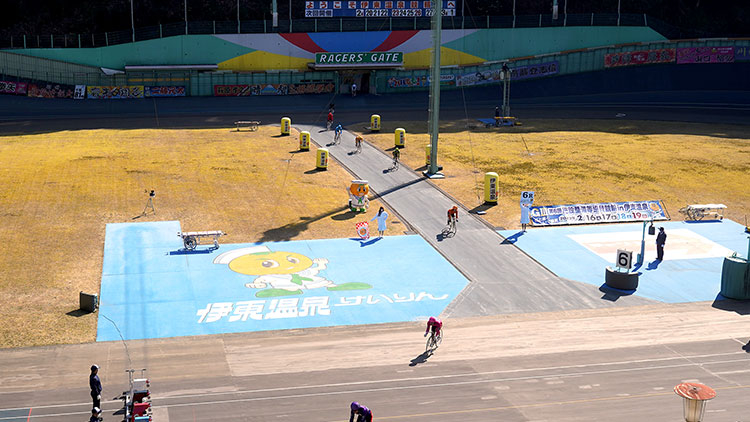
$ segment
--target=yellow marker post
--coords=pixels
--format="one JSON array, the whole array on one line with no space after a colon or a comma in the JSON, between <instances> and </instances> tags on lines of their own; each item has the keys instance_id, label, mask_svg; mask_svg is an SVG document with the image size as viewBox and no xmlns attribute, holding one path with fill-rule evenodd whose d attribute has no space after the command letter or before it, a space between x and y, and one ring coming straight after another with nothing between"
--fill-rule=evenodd
<instances>
[{"instance_id":1,"label":"yellow marker post","mask_svg":"<svg viewBox=\"0 0 750 422\"><path fill-rule=\"evenodd\" d=\"M302 151L309 151L310 149L310 133L307 131L302 131L301 133L300 131L299 142L299 149Z\"/></svg>"},{"instance_id":2,"label":"yellow marker post","mask_svg":"<svg viewBox=\"0 0 750 422\"><path fill-rule=\"evenodd\" d=\"M380 115L376 114L372 114L374 115L371 115L371 119L370 130L374 132L378 132L380 131L381 123L381 119Z\"/></svg>"},{"instance_id":3,"label":"yellow marker post","mask_svg":"<svg viewBox=\"0 0 750 422\"><path fill-rule=\"evenodd\" d=\"M406 133L405 129L401 128L397 128L396 130L395 128L395 147L402 148L406 147L405 146L405 133Z\"/></svg>"},{"instance_id":4,"label":"yellow marker post","mask_svg":"<svg viewBox=\"0 0 750 422\"><path fill-rule=\"evenodd\" d=\"M290 135L291 127L291 119L288 117L283 117L281 120L281 135Z\"/></svg>"},{"instance_id":5,"label":"yellow marker post","mask_svg":"<svg viewBox=\"0 0 750 422\"><path fill-rule=\"evenodd\" d=\"M426 165L430 165L431 157L431 144L427 144L425 147L425 163Z\"/></svg>"},{"instance_id":6,"label":"yellow marker post","mask_svg":"<svg viewBox=\"0 0 750 422\"><path fill-rule=\"evenodd\" d=\"M328 166L328 157L329 153L328 149L324 148L321 148L317 150L316 159L316 168L320 170L326 170Z\"/></svg>"},{"instance_id":7,"label":"yellow marker post","mask_svg":"<svg viewBox=\"0 0 750 422\"><path fill-rule=\"evenodd\" d=\"M498 201L498 174L494 172L486 172L484 179L484 199L485 203L492 203L496 204Z\"/></svg>"}]
</instances>

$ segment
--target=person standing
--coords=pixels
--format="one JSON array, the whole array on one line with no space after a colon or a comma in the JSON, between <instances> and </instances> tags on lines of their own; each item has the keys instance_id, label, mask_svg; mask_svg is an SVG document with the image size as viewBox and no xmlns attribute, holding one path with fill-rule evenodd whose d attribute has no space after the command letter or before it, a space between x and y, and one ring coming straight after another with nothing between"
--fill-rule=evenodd
<instances>
[{"instance_id":1,"label":"person standing","mask_svg":"<svg viewBox=\"0 0 750 422\"><path fill-rule=\"evenodd\" d=\"M496 106L495 109L494 118L495 122L495 126L498 127L500 126L500 111L499 107Z\"/></svg>"},{"instance_id":2,"label":"person standing","mask_svg":"<svg viewBox=\"0 0 750 422\"><path fill-rule=\"evenodd\" d=\"M521 206L521 218L522 232L526 232L527 225L530 223L530 204L526 203L523 203L519 206Z\"/></svg>"},{"instance_id":3,"label":"person standing","mask_svg":"<svg viewBox=\"0 0 750 422\"><path fill-rule=\"evenodd\" d=\"M93 403L93 408L101 408L101 398L102 386L98 374L99 366L95 364L91 366L91 373L89 378L89 382L91 391L91 395Z\"/></svg>"},{"instance_id":4,"label":"person standing","mask_svg":"<svg viewBox=\"0 0 750 422\"><path fill-rule=\"evenodd\" d=\"M379 237L382 238L386 229L386 220L388 217L388 213L384 211L384 207L381 206L379 209L378 214L369 221L377 220L378 226Z\"/></svg>"},{"instance_id":5,"label":"person standing","mask_svg":"<svg viewBox=\"0 0 750 422\"><path fill-rule=\"evenodd\" d=\"M656 238L657 258L658 261L662 261L664 253L664 247L666 242L667 236L663 227L659 227L659 232Z\"/></svg>"},{"instance_id":6,"label":"person standing","mask_svg":"<svg viewBox=\"0 0 750 422\"><path fill-rule=\"evenodd\" d=\"M356 83L352 83L351 87L351 91L352 97L356 97L357 91L357 87Z\"/></svg>"}]
</instances>

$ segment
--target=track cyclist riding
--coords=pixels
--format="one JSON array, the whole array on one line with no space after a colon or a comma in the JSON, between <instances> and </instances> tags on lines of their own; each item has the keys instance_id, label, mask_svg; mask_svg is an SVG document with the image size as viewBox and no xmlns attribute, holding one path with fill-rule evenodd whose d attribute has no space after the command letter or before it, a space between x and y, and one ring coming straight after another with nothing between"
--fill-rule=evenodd
<instances>
[{"instance_id":1,"label":"track cyclist riding","mask_svg":"<svg viewBox=\"0 0 750 422\"><path fill-rule=\"evenodd\" d=\"M428 339L426 351L430 351L436 349L440 343L442 339L442 329L443 323L438 319L434 317L430 317L427 323L426 330L424 336L426 337L430 332L430 338Z\"/></svg>"},{"instance_id":2,"label":"track cyclist riding","mask_svg":"<svg viewBox=\"0 0 750 422\"><path fill-rule=\"evenodd\" d=\"M331 112L329 112L327 116L327 121L326 126L329 131L331 130L331 127L333 123L333 113Z\"/></svg>"},{"instance_id":3,"label":"track cyclist riding","mask_svg":"<svg viewBox=\"0 0 750 422\"><path fill-rule=\"evenodd\" d=\"M371 410L366 407L361 405L357 402L352 402L350 406L351 410L349 422L373 422L373 415ZM358 417L355 419L355 415Z\"/></svg>"},{"instance_id":4,"label":"track cyclist riding","mask_svg":"<svg viewBox=\"0 0 750 422\"><path fill-rule=\"evenodd\" d=\"M455 229L456 223L458 219L458 210L457 206L454 206L448 210L447 214L448 218L448 222L447 223L450 227L453 232Z\"/></svg>"},{"instance_id":5,"label":"track cyclist riding","mask_svg":"<svg viewBox=\"0 0 750 422\"><path fill-rule=\"evenodd\" d=\"M338 144L341 140L341 136L343 131L342 125L340 124L339 124L335 127L334 132L335 132L334 137L334 143Z\"/></svg>"},{"instance_id":6,"label":"track cyclist riding","mask_svg":"<svg viewBox=\"0 0 750 422\"><path fill-rule=\"evenodd\" d=\"M362 143L363 139L361 135L357 135L355 138L355 146L357 151L360 152L361 152L362 148Z\"/></svg>"},{"instance_id":7,"label":"track cyclist riding","mask_svg":"<svg viewBox=\"0 0 750 422\"><path fill-rule=\"evenodd\" d=\"M393 161L393 165L394 169L397 169L399 164L400 153L400 149L396 147L393 151L392 153Z\"/></svg>"}]
</instances>

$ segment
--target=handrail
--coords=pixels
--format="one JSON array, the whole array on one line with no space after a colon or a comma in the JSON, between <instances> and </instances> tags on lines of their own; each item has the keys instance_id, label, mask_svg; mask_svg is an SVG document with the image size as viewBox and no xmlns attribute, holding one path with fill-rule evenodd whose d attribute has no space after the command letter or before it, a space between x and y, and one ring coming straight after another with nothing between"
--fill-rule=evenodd
<instances>
[{"instance_id":1,"label":"handrail","mask_svg":"<svg viewBox=\"0 0 750 422\"><path fill-rule=\"evenodd\" d=\"M115 31L96 34L31 35L23 34L0 38L0 49L43 48L85 48L100 47L182 35L199 35L249 33L288 33L374 31L412 30L429 29L429 18L363 18L344 17L340 18L309 18L294 20L279 20L277 28L272 27L270 20L252 21L241 21L239 25L237 21L201 21L172 23L155 26L136 28L134 33L130 30ZM668 38L684 37L687 33L655 18L642 14L622 14L610 13L560 15L556 20L549 14L507 16L489 16L475 17L469 16L443 17L443 30L460 29L517 28L578 26L648 26ZM692 31L689 36L705 36L709 35Z\"/></svg>"}]
</instances>

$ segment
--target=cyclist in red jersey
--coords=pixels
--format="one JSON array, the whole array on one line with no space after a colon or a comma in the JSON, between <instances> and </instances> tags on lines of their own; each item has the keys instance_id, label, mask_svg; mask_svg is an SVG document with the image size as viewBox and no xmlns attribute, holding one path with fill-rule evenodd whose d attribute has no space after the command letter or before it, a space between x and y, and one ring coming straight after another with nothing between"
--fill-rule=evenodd
<instances>
[{"instance_id":1,"label":"cyclist in red jersey","mask_svg":"<svg viewBox=\"0 0 750 422\"><path fill-rule=\"evenodd\" d=\"M426 330L424 335L426 338L427 334L431 331L429 330L432 329L432 331L436 337L440 335L440 331L442 327L443 323L438 319L434 317L430 317L427 323L427 325Z\"/></svg>"},{"instance_id":2,"label":"cyclist in red jersey","mask_svg":"<svg viewBox=\"0 0 750 422\"><path fill-rule=\"evenodd\" d=\"M458 220L458 210L457 206L453 206L453 207L449 209L447 213L448 217L448 222L446 223L450 224L452 219L457 220Z\"/></svg>"},{"instance_id":3,"label":"cyclist in red jersey","mask_svg":"<svg viewBox=\"0 0 750 422\"><path fill-rule=\"evenodd\" d=\"M333 113L331 112L329 112L327 116L327 130L330 130L333 123Z\"/></svg>"}]
</instances>

